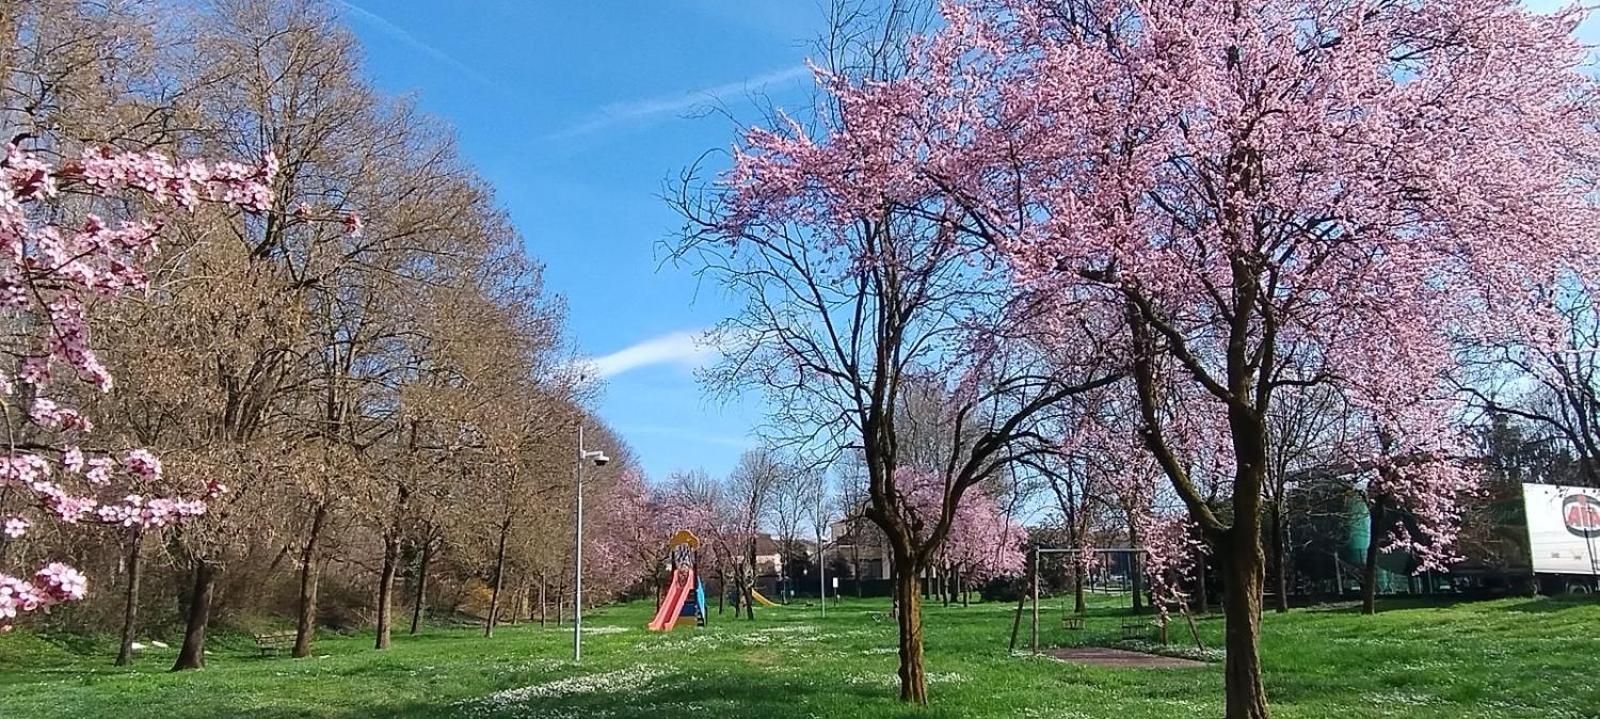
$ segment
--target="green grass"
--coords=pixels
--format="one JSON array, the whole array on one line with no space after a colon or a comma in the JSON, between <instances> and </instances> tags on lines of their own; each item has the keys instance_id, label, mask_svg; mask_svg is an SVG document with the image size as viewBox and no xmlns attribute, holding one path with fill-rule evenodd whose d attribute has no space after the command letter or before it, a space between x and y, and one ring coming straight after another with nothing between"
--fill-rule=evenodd
<instances>
[{"instance_id":1,"label":"green grass","mask_svg":"<svg viewBox=\"0 0 1600 719\"><path fill-rule=\"evenodd\" d=\"M491 641L468 629L436 629L418 637L398 636L389 652L370 651L371 636L322 638L313 659L254 658L247 639L217 643L204 672L168 673L172 650L150 650L129 670L109 666L110 646L61 645L19 632L0 638L0 717L95 719L99 717L652 717L667 716L797 718L808 717L1220 717L1221 667L1178 670L1098 669L1005 652L1014 605L929 606L925 622L933 707L921 711L894 702L896 657L893 623L873 619L885 603L848 601L819 618L815 607L798 605L759 612L755 623L716 616L707 630L682 629L665 636L643 631L652 607L636 604L599 609L587 616L584 663L570 664L570 628L502 627ZM1401 605L1369 618L1344 610L1298 610L1286 616L1267 614L1263 649L1269 694L1277 717L1595 717L1600 709L1600 604L1538 599L1509 599L1447 606ZM1116 643L1120 634L1120 610L1098 606L1081 633L1061 629L1059 605L1052 600L1044 609L1045 644ZM1221 620L1207 617L1200 626L1208 645L1219 641ZM1188 640L1187 629L1175 622L1171 639Z\"/></svg>"}]
</instances>

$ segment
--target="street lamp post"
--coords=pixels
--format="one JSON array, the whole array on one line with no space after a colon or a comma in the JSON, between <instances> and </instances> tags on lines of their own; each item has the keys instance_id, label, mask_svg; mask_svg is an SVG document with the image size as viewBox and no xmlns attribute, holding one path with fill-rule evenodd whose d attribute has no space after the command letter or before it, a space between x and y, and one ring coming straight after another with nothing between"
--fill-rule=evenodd
<instances>
[{"instance_id":1,"label":"street lamp post","mask_svg":"<svg viewBox=\"0 0 1600 719\"><path fill-rule=\"evenodd\" d=\"M597 466L604 466L610 460L603 452L596 450L586 450L584 446L584 427L581 420L578 427L577 461L575 471L575 520L574 543L574 584L573 662L578 663L581 659L582 594L583 501L582 470L585 462L591 461Z\"/></svg>"}]
</instances>

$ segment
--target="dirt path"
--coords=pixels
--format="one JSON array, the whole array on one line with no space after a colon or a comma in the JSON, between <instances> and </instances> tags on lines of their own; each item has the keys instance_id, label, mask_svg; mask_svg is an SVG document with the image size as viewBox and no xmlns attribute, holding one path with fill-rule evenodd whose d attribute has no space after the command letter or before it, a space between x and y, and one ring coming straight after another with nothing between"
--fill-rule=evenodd
<instances>
[{"instance_id":1,"label":"dirt path","mask_svg":"<svg viewBox=\"0 0 1600 719\"><path fill-rule=\"evenodd\" d=\"M1045 652L1049 655L1060 660L1096 666L1124 668L1193 668L1207 666L1204 662L1192 660L1103 647L1067 647L1050 649Z\"/></svg>"}]
</instances>

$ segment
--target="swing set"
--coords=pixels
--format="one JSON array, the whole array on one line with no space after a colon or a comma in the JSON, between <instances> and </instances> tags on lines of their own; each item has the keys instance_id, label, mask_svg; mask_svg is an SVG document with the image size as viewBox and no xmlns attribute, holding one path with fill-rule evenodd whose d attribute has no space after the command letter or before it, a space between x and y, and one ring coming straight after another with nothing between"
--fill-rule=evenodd
<instances>
[{"instance_id":1,"label":"swing set","mask_svg":"<svg viewBox=\"0 0 1600 719\"><path fill-rule=\"evenodd\" d=\"M1147 551L1139 548L1089 549L1043 547L1036 545L1030 549L1028 590L1018 598L1008 650L1015 653L1023 612L1031 605L1030 642L1031 654L1040 654L1040 627L1041 617L1040 586L1041 560L1044 556L1061 555L1076 561L1081 555L1092 554L1103 563L1100 571L1087 571L1077 575L1078 583L1088 579L1087 591L1098 592L1102 586L1106 592L1126 592L1129 598L1128 607L1129 617L1121 623L1123 640L1138 638L1153 625L1159 629L1161 644L1167 644L1167 614L1161 611L1153 622L1134 618L1138 608L1137 598L1141 590L1141 563ZM1083 615L1062 606L1062 625L1065 630L1080 631L1084 628ZM1196 646L1204 650L1195 621L1185 601L1174 602L1187 621ZM1121 574L1106 574L1103 567L1110 564L1107 558L1126 558L1125 562L1115 562L1127 570Z\"/></svg>"}]
</instances>

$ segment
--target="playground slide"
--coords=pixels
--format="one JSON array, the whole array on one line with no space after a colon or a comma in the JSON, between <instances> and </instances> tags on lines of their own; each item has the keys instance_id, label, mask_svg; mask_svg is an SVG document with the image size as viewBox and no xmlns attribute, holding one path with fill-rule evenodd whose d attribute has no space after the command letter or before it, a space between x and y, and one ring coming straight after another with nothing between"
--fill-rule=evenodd
<instances>
[{"instance_id":1,"label":"playground slide","mask_svg":"<svg viewBox=\"0 0 1600 719\"><path fill-rule=\"evenodd\" d=\"M647 629L654 631L670 631L676 622L686 600L694 590L696 584L693 571L689 569L674 571L672 580L655 617Z\"/></svg>"},{"instance_id":2,"label":"playground slide","mask_svg":"<svg viewBox=\"0 0 1600 719\"><path fill-rule=\"evenodd\" d=\"M779 606L765 597L758 591L752 589L751 593L754 600L764 606L769 607Z\"/></svg>"}]
</instances>

